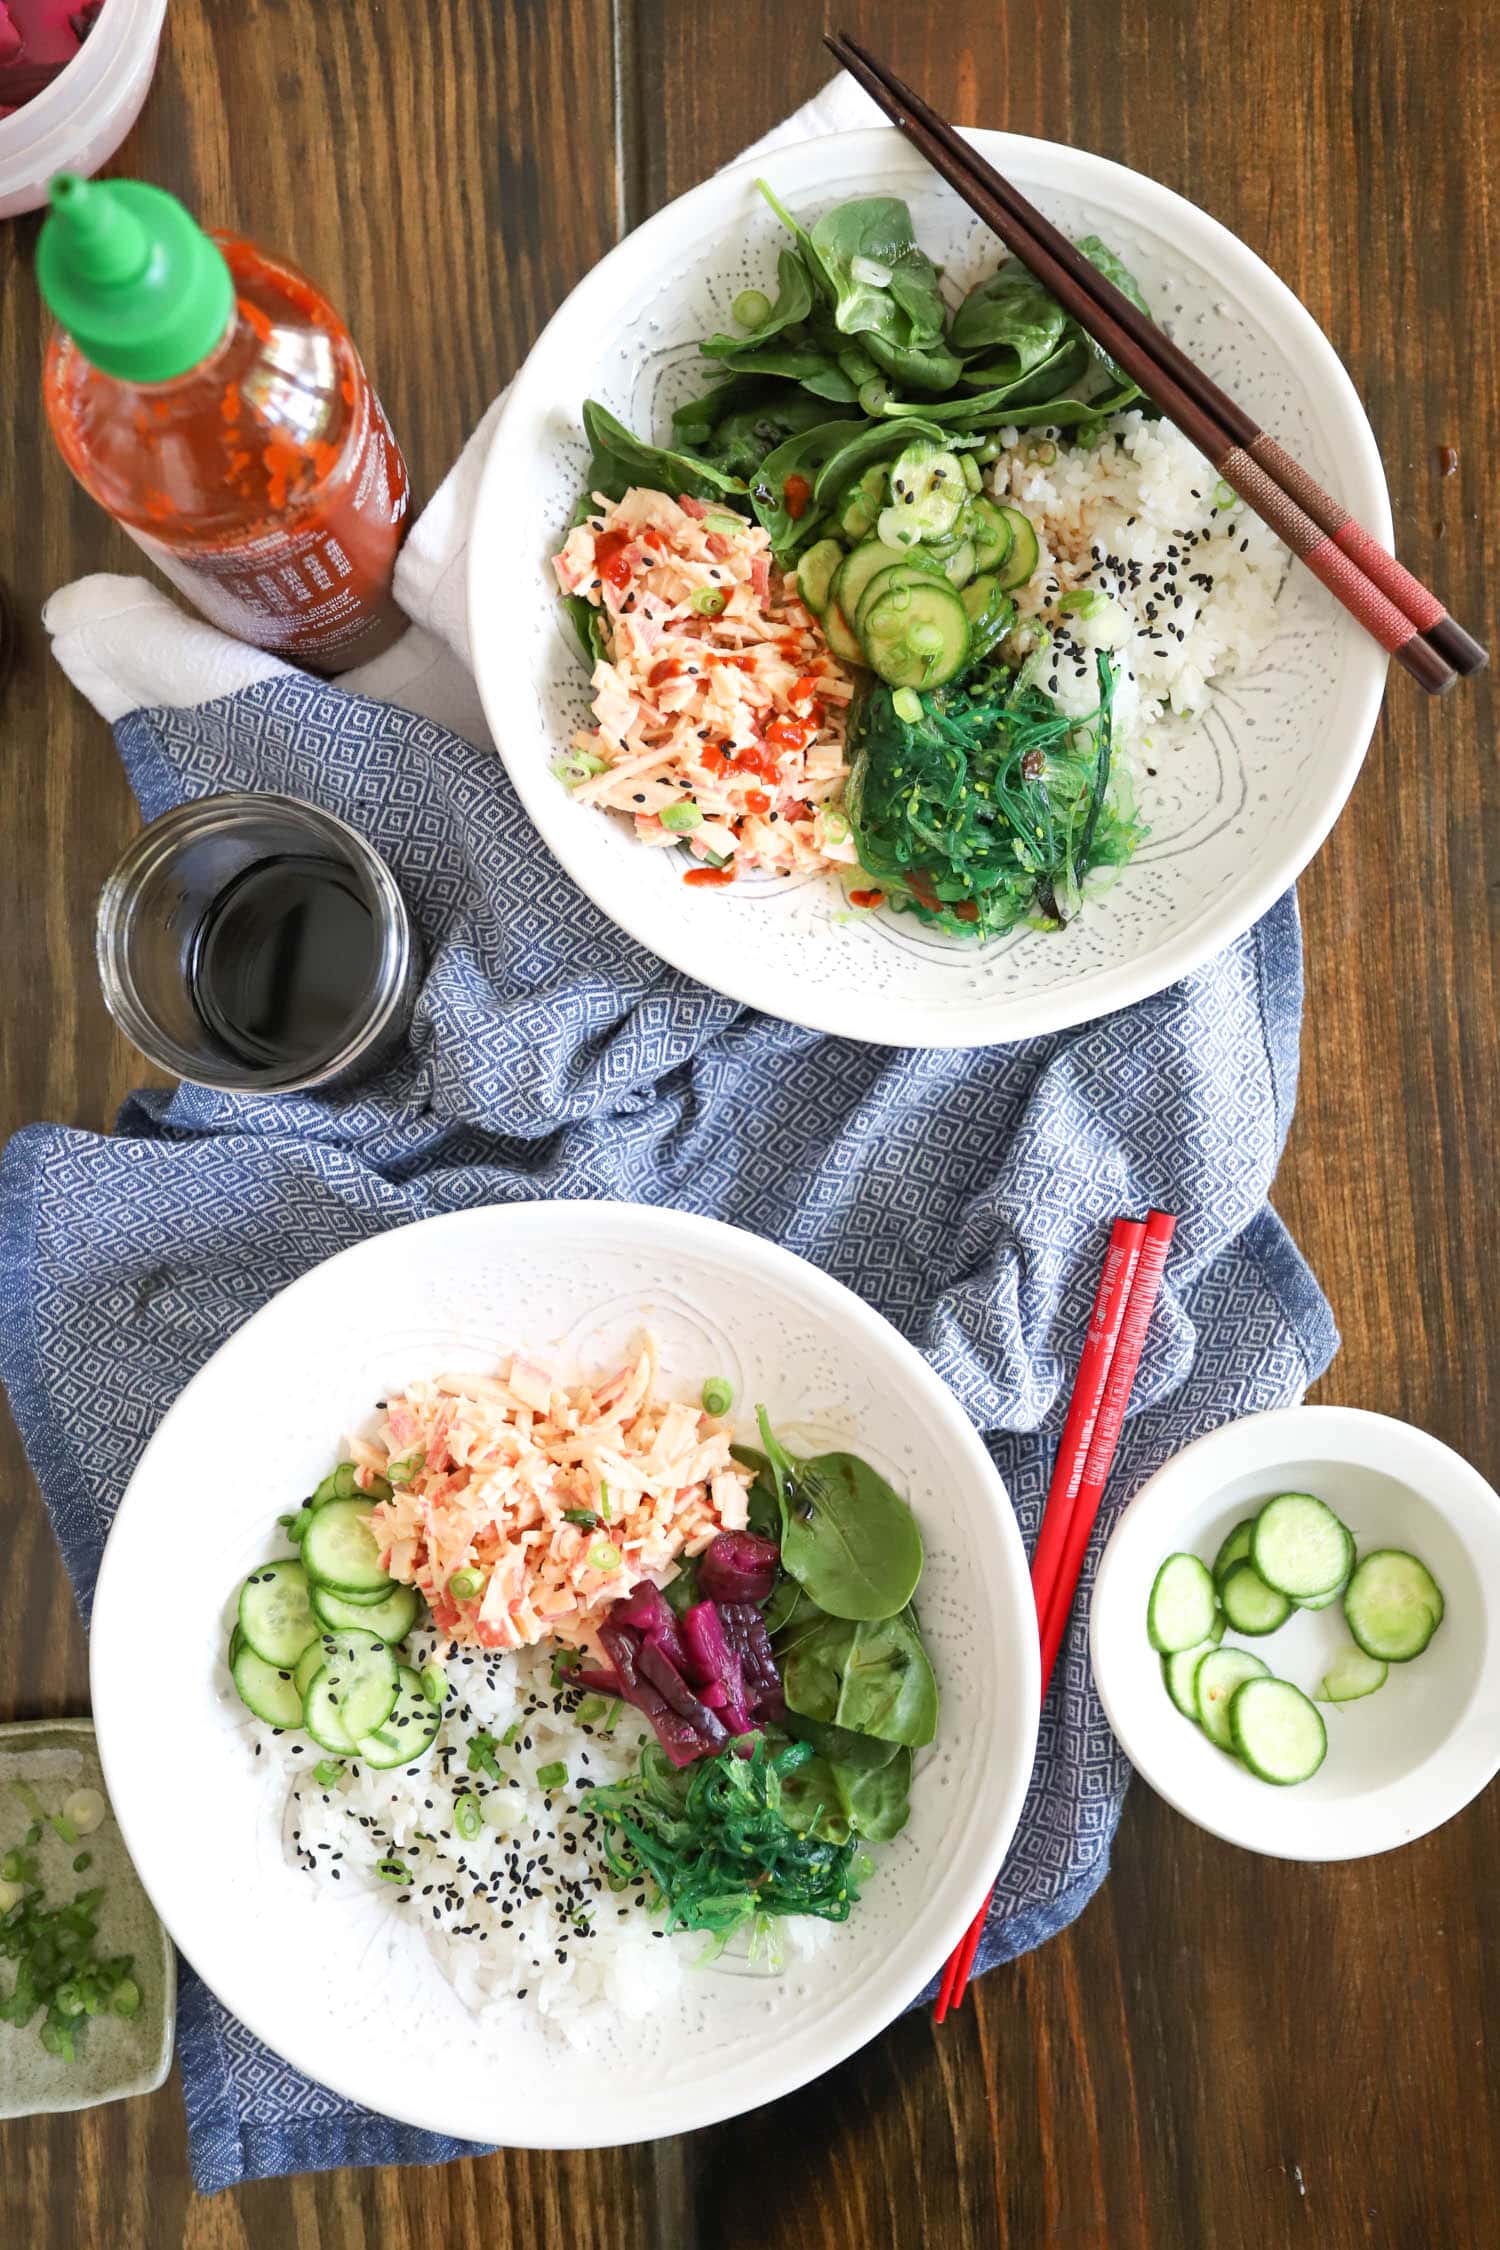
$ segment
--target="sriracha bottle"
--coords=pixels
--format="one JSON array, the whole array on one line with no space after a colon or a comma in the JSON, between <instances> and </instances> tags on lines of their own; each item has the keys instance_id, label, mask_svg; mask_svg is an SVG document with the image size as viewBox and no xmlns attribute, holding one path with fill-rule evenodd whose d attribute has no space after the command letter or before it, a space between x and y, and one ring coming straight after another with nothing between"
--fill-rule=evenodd
<instances>
[{"instance_id":1,"label":"sriracha bottle","mask_svg":"<svg viewBox=\"0 0 1500 2250\"><path fill-rule=\"evenodd\" d=\"M322 672L342 671L382 652L406 627L390 589L410 492L404 462L351 339L327 300L295 269L234 236L203 231L174 197L146 183L55 179L36 257L41 291L58 324L45 357L44 401L54 436L73 475L208 619L239 638Z\"/></svg>"}]
</instances>

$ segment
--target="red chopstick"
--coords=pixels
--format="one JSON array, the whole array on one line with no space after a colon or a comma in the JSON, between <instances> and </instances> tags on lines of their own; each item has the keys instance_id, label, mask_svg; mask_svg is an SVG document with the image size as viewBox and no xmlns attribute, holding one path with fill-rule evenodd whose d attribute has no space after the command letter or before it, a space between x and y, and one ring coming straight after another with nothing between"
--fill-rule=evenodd
<instances>
[{"instance_id":1,"label":"red chopstick","mask_svg":"<svg viewBox=\"0 0 1500 2250\"><path fill-rule=\"evenodd\" d=\"M1041 1644L1041 1696L1045 1699L1115 1451L1161 1281L1176 1220L1154 1209L1146 1222L1119 1219L1115 1223L1055 1464L1032 1568ZM963 2000L994 1892L992 1887L946 1965L933 2015L937 2025Z\"/></svg>"}]
</instances>

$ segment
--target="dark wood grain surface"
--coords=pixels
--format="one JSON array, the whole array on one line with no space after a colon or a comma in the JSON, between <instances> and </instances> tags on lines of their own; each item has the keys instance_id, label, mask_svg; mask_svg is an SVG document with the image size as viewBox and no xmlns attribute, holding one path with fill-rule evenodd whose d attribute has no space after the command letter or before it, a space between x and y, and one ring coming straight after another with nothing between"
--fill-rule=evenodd
<instances>
[{"instance_id":1,"label":"dark wood grain surface","mask_svg":"<svg viewBox=\"0 0 1500 2250\"><path fill-rule=\"evenodd\" d=\"M1110 1883L1070 1933L984 1982L944 2032L908 2018L809 2092L720 2129L638 2150L563 2156L507 2154L430 2173L350 2173L193 2197L176 2083L149 2100L0 2129L0 2243L46 2250L437 2250L871 2250L924 2243L950 2250L1490 2250L1500 2235L1500 1793L1397 1856L1328 1869L1286 1867L1220 1847L1137 1786L1127 1803ZM425 493L560 297L627 226L734 154L824 81L820 10L787 0L750 7L667 0L173 0L156 92L115 168L151 177L307 266L346 311ZM850 0L851 23L957 118L1075 142L1155 174L1242 234L1307 302L1352 370L1383 446L1404 554L1491 641L1500 564L1497 62L1489 1L1157 0L1132 10L1096 0L946 0L932 7ZM1352 806L1303 885L1309 972L1302 1097L1276 1196L1333 1298L1345 1345L1318 1396L1385 1408L1424 1424L1499 1480L1500 1223L1493 1162L1500 1089L1494 901L1500 846L1489 682L1434 707L1398 677ZM19 615L21 658L0 710L5 876L0 886L0 1129L43 1116L101 1129L140 1070L106 1021L90 963L93 901L134 819L107 731L48 663L38 612L47 591L84 571L139 566L50 452L35 395L42 339L29 272L35 225L0 223L0 562ZM7 1427L0 1506L0 1718L86 1708L85 1645L27 1464Z\"/></svg>"}]
</instances>

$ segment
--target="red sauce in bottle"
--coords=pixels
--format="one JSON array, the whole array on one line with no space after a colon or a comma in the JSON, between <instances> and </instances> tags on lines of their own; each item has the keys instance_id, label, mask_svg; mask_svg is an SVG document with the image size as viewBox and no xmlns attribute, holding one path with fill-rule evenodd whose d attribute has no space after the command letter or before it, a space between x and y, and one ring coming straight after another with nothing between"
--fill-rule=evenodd
<instances>
[{"instance_id":1,"label":"red sauce in bottle","mask_svg":"<svg viewBox=\"0 0 1500 2250\"><path fill-rule=\"evenodd\" d=\"M45 359L44 398L53 433L73 474L206 617L237 637L324 671L341 671L380 653L407 628L390 590L396 557L407 527L409 488L405 464L353 342L335 310L304 275L235 236L214 233L233 280L235 311L219 346L183 374L155 384L125 381L92 365L63 330L55 330Z\"/></svg>"}]
</instances>

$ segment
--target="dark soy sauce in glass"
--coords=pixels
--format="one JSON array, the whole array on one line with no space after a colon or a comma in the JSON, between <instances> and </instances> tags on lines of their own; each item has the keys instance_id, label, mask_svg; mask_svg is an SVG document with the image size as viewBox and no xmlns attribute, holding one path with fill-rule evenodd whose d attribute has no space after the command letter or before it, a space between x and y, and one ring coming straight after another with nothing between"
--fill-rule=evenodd
<instances>
[{"instance_id":1,"label":"dark soy sauce in glass","mask_svg":"<svg viewBox=\"0 0 1500 2250\"><path fill-rule=\"evenodd\" d=\"M188 972L192 1004L204 1025L238 1063L280 1071L304 1067L336 1051L369 1001L378 972L380 939L375 919L350 870L333 858L315 854L276 854L245 867L212 902L193 937Z\"/></svg>"}]
</instances>

